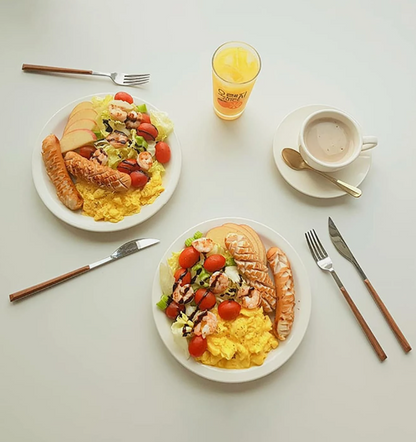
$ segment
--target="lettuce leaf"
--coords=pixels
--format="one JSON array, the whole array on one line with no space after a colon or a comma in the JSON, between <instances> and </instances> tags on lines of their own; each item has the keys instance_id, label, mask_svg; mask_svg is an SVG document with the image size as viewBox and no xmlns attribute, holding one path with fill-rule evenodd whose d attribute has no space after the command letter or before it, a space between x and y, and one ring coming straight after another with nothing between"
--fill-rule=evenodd
<instances>
[{"instance_id":1,"label":"lettuce leaf","mask_svg":"<svg viewBox=\"0 0 416 442\"><path fill-rule=\"evenodd\" d=\"M103 149L108 157L108 161L107 165L114 169L118 166L120 162L126 159L137 158L137 152L133 149L129 147L121 148L116 148L110 145L109 145Z\"/></svg>"},{"instance_id":2,"label":"lettuce leaf","mask_svg":"<svg viewBox=\"0 0 416 442\"><path fill-rule=\"evenodd\" d=\"M169 118L167 113L159 111L151 111L150 113L151 123L157 128L158 132L158 136L155 141L162 141L166 139L173 130L174 128L173 122Z\"/></svg>"}]
</instances>

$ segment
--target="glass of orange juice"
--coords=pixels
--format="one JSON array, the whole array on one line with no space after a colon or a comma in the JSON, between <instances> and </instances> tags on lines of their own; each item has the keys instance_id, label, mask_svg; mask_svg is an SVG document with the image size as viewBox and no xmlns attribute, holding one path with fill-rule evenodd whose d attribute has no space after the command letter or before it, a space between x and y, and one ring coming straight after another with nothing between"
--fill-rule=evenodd
<instances>
[{"instance_id":1,"label":"glass of orange juice","mask_svg":"<svg viewBox=\"0 0 416 442\"><path fill-rule=\"evenodd\" d=\"M233 120L239 118L243 113L261 67L261 60L259 55L253 47L243 42L234 41L225 43L218 48L215 52L212 59L213 95L213 100L215 113L221 118L225 120Z\"/></svg>"}]
</instances>

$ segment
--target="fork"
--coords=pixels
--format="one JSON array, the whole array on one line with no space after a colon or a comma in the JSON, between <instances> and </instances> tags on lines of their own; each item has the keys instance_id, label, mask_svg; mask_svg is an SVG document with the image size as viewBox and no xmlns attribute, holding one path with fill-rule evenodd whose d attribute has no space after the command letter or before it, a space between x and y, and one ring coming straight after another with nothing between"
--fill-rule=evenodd
<instances>
[{"instance_id":1,"label":"fork","mask_svg":"<svg viewBox=\"0 0 416 442\"><path fill-rule=\"evenodd\" d=\"M306 240L312 255L319 268L330 273L336 282L360 325L381 361L385 360L387 356L355 304L342 283L334 269L332 261L328 254L322 245L314 229L313 229L306 233L305 234Z\"/></svg>"},{"instance_id":2,"label":"fork","mask_svg":"<svg viewBox=\"0 0 416 442\"><path fill-rule=\"evenodd\" d=\"M110 77L115 84L123 86L130 86L141 85L149 82L150 78L150 74L127 74L114 72L112 73L106 73L89 70L85 70L66 68L36 65L26 64L22 64L22 70L27 71L40 71L47 72L68 73L73 74L92 75L105 76Z\"/></svg>"}]
</instances>

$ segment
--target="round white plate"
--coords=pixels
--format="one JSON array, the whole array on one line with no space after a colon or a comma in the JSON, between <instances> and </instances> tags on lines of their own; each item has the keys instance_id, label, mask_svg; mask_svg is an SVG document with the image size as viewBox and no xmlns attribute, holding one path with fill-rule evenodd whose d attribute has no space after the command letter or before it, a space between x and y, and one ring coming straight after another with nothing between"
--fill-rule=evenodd
<instances>
[{"instance_id":1,"label":"round white plate","mask_svg":"<svg viewBox=\"0 0 416 442\"><path fill-rule=\"evenodd\" d=\"M311 310L311 291L307 272L298 254L284 238L272 229L258 222L242 218L217 218L199 224L189 229L177 238L169 247L159 263L154 279L152 293L153 314L156 326L162 340L170 352L185 368L202 377L215 381L229 383L240 383L254 380L266 376L281 367L294 353L304 337L309 321ZM279 343L277 349L271 351L268 355L262 366L239 370L223 369L204 365L195 361L192 357L187 358L183 351L174 341L170 327L172 323L156 305L162 295L159 280L159 269L160 263L166 263L172 252L177 252L183 249L185 240L197 231L205 233L212 228L228 222L233 223L250 225L259 235L267 249L272 246L279 246L287 255L293 271L296 295L295 318L291 334L287 340Z\"/></svg>"},{"instance_id":2,"label":"round white plate","mask_svg":"<svg viewBox=\"0 0 416 442\"><path fill-rule=\"evenodd\" d=\"M300 192L312 197L321 198L333 198L348 195L336 186L314 172L306 171L296 171L290 168L283 160L281 153L284 148L289 147L299 151L298 138L299 132L303 121L312 113L324 109L336 109L332 107L324 105L311 105L299 108L287 115L280 124L275 134L273 144L273 152L276 165L284 179L293 187ZM330 173L334 177L354 186L358 187L368 174L371 164L371 153L367 152L363 153L350 165L342 170Z\"/></svg>"},{"instance_id":3,"label":"round white plate","mask_svg":"<svg viewBox=\"0 0 416 442\"><path fill-rule=\"evenodd\" d=\"M101 221L97 222L91 217L82 215L81 211L73 212L62 204L58 198L54 187L47 175L41 154L42 140L52 132L60 139L69 115L75 105L83 101L88 101L94 96L105 97L114 93L99 93L80 98L63 107L51 117L42 130L37 140L32 157L32 171L34 183L37 191L44 204L56 217L73 226L84 230L98 232L112 232L127 229L143 222L155 214L168 202L175 190L180 176L182 157L179 141L175 133L170 134L167 141L171 148L172 156L170 161L166 166L166 172L163 178L163 183L165 190L151 205L143 206L140 213L126 217L118 223L113 223ZM137 97L133 96L135 103L145 103L149 110L159 111L155 106Z\"/></svg>"}]
</instances>

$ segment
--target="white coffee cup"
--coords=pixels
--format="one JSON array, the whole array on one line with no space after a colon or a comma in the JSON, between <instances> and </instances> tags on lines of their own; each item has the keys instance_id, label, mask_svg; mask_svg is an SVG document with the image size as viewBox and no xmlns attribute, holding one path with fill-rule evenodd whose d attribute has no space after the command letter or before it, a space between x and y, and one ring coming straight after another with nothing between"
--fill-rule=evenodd
<instances>
[{"instance_id":1,"label":"white coffee cup","mask_svg":"<svg viewBox=\"0 0 416 442\"><path fill-rule=\"evenodd\" d=\"M377 138L372 136L363 136L359 124L351 117L345 113L337 110L329 109L324 109L311 114L302 124L299 135L299 149L302 157L311 167L324 172L332 172L344 168L357 159L361 152L368 150L377 146L378 142ZM331 125L335 125L337 129L333 129ZM317 138L319 132L319 141L315 142ZM328 133L324 132L326 128Z\"/></svg>"}]
</instances>

